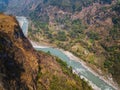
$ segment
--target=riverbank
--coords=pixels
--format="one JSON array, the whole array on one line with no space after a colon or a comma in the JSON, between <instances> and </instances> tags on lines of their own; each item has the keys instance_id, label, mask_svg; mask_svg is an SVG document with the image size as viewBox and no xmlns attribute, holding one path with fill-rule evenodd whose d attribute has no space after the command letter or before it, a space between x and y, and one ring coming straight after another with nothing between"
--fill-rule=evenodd
<instances>
[{"instance_id":1,"label":"riverbank","mask_svg":"<svg viewBox=\"0 0 120 90\"><path fill-rule=\"evenodd\" d=\"M62 50L64 49L56 48L63 53L69 58L72 60L73 60L82 64L82 66L86 68L86 69L92 73L100 79L107 83L107 84L111 86L117 90L119 90L116 84L111 80L106 79L105 77L100 75L93 70L88 66L87 65L84 61L79 58L75 56L71 53L72 52L66 51ZM42 44L42 45L37 44L34 42L32 42L33 47L38 48L49 48L52 46L47 46ZM99 90L99 88L95 86L92 82L89 82L92 87L96 90ZM85 77L80 77L83 78L87 81L89 80L85 79ZM78 73L76 72L75 72L76 74ZM108 88L108 90L109 90L109 89Z\"/></svg>"},{"instance_id":2,"label":"riverbank","mask_svg":"<svg viewBox=\"0 0 120 90\"><path fill-rule=\"evenodd\" d=\"M53 46L49 46L42 44L37 43L30 40L31 43L34 48L49 48Z\"/></svg>"},{"instance_id":3,"label":"riverbank","mask_svg":"<svg viewBox=\"0 0 120 90\"><path fill-rule=\"evenodd\" d=\"M72 60L74 60L82 64L82 66L83 66L92 73L96 76L98 77L109 85L113 87L114 89L119 90L120 90L120 89L116 83L112 80L107 79L103 76L100 75L93 70L89 67L87 65L84 61L79 58L75 56L70 52L69 51L65 51L62 49L58 49L62 52L68 57Z\"/></svg>"}]
</instances>

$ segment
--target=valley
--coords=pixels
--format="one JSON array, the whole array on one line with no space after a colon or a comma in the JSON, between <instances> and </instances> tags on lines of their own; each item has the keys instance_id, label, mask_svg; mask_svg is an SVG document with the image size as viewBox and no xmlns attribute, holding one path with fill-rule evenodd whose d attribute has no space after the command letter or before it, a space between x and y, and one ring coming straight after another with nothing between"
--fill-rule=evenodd
<instances>
[{"instance_id":1,"label":"valley","mask_svg":"<svg viewBox=\"0 0 120 90\"><path fill-rule=\"evenodd\" d=\"M87 7L85 7L80 11L70 12L69 10L65 10L57 7L57 3L56 6L50 6L45 8L39 7L38 6L35 10L36 13L31 13L30 16L33 21L30 25L34 27L30 28L29 27L29 32L28 37L32 40L36 41L40 44L42 43L56 47L63 48L63 49L71 52L76 56L80 58L86 62L88 66L89 66L98 73L106 77L108 76L113 77L113 78L119 85L120 81L118 80L119 76L119 67L120 61L119 63L120 57L120 29L120 21L119 12L120 4L115 2L111 4L106 3L104 4L94 3L94 4ZM39 13L39 9L42 8L42 11L40 12ZM37 20L33 17L37 17ZM38 5L39 6L42 4Z\"/></svg>"},{"instance_id":2,"label":"valley","mask_svg":"<svg viewBox=\"0 0 120 90\"><path fill-rule=\"evenodd\" d=\"M55 48L60 48L71 53L82 60L82 62L85 62L86 66L90 67L94 72L98 73L98 75L103 76L108 79L115 82L120 86L120 67L119 69L120 63L120 0L60 0L62 1L56 0L0 0L0 12L16 16L24 16L29 20L23 24L21 22L20 25L23 25L23 31L25 34L29 39L29 40L33 41L36 46L35 47L45 50L44 49L48 48L52 49L51 53L51 55ZM21 18L17 20L21 20L25 18L23 17L19 17ZM42 46L46 46L47 47L42 47ZM28 27L28 23L29 21L29 25ZM27 31L25 29L26 27Z\"/></svg>"},{"instance_id":3,"label":"valley","mask_svg":"<svg viewBox=\"0 0 120 90\"><path fill-rule=\"evenodd\" d=\"M68 67L72 67L72 71L80 76L80 78L84 78L85 80L89 82L89 83L92 87L95 90L117 90L118 88L116 84L112 80L108 79L110 80L107 79L111 77L104 78L106 77L103 77L95 72L82 61L84 60L80 60L77 56L76 58L74 55L67 51L65 51L61 49L55 48L50 47L52 46L47 46L41 45L41 46L37 44L36 43L31 41L31 42L33 46L36 50L41 50L47 53L50 52L50 54L51 54L58 57L62 60L67 63ZM21 23L22 21L23 23L28 21L26 20L25 22L25 19L22 19L26 17L23 17L20 21L20 19L17 20ZM27 31L28 28L22 28L24 31L23 31L25 35L26 33L25 34L25 30ZM19 18L21 17L16 17ZM27 22L26 25L28 24Z\"/></svg>"}]
</instances>

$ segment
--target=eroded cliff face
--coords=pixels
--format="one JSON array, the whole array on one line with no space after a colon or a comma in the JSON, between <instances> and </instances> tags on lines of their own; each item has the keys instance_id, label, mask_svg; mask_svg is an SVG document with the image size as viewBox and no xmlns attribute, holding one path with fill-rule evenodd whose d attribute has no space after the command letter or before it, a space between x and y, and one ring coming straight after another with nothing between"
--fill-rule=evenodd
<instances>
[{"instance_id":1,"label":"eroded cliff face","mask_svg":"<svg viewBox=\"0 0 120 90\"><path fill-rule=\"evenodd\" d=\"M38 58L36 57L38 57L32 46L29 42L27 38L23 35L22 31L18 23L14 17L1 14L0 15L0 89L3 88L7 90L36 90L36 80L38 69L38 62L37 64Z\"/></svg>"}]
</instances>

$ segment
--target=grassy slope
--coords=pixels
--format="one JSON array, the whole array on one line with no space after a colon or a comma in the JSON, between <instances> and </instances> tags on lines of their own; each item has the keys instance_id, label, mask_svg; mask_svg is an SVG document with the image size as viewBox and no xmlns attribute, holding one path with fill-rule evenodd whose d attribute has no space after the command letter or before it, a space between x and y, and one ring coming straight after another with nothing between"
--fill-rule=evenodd
<instances>
[{"instance_id":1,"label":"grassy slope","mask_svg":"<svg viewBox=\"0 0 120 90\"><path fill-rule=\"evenodd\" d=\"M39 69L38 80L38 90L92 90L92 89L89 85L88 87L88 83L86 82L82 79L81 79L76 75L72 73L72 69L67 67L67 64L59 59L59 58L49 55L51 54L46 54L42 52L39 53L41 53L40 55L41 59L40 57L41 60Z\"/></svg>"}]
</instances>

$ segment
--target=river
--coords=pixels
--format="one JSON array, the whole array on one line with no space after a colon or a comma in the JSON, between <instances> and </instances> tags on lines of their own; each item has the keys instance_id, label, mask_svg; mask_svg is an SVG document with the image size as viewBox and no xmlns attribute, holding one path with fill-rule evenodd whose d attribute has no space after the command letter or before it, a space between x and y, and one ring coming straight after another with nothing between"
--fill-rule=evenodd
<instances>
[{"instance_id":1,"label":"river","mask_svg":"<svg viewBox=\"0 0 120 90\"><path fill-rule=\"evenodd\" d=\"M49 47L41 48L43 47L35 47L36 50L41 50L45 52L51 51L50 52L51 54L58 57L64 61L69 65L67 66L71 66L73 68L73 72L74 72L80 76L82 78L83 78L90 83L91 86L96 90L118 90L113 87L115 86L110 85L109 82L106 82L98 76L96 76L96 74L91 71L83 65L80 61L72 59L60 50L60 49ZM18 23L24 23L22 24L21 25L22 30L23 28L23 32L26 36L28 34L26 33L28 28L28 20L25 19L27 18L23 19L24 18L23 16L21 20L19 16L19 19L16 19L20 22ZM25 26L22 26L23 25Z\"/></svg>"},{"instance_id":2,"label":"river","mask_svg":"<svg viewBox=\"0 0 120 90\"><path fill-rule=\"evenodd\" d=\"M73 60L71 59L61 51L59 49L55 48L36 48L37 50L41 50L45 52L46 52L50 51L51 54L56 56L60 58L60 59L64 61L69 65L67 66L71 66L73 68L73 72L74 71L82 78L87 79L85 80L90 81L90 83L94 89L98 90L98 88L102 90L116 90L111 86L109 85L98 77L98 76L95 75L86 68L79 62L77 60Z\"/></svg>"},{"instance_id":3,"label":"river","mask_svg":"<svg viewBox=\"0 0 120 90\"><path fill-rule=\"evenodd\" d=\"M21 27L23 32L26 37L28 33L28 21L26 17L22 16L16 16L16 18L19 22L20 27Z\"/></svg>"}]
</instances>

